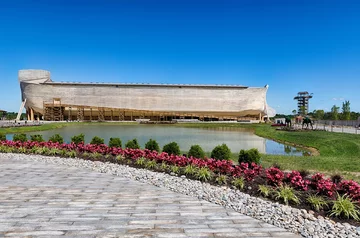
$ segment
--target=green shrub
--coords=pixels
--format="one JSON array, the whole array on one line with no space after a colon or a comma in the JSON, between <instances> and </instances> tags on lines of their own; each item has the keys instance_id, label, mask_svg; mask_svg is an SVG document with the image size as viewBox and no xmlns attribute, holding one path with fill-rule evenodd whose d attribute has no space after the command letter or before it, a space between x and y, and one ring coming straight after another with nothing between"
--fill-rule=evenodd
<instances>
[{"instance_id":1,"label":"green shrub","mask_svg":"<svg viewBox=\"0 0 360 238\"><path fill-rule=\"evenodd\" d=\"M37 147L37 150L34 152L37 154L48 155L50 151L51 150L47 147Z\"/></svg>"},{"instance_id":2,"label":"green shrub","mask_svg":"<svg viewBox=\"0 0 360 238\"><path fill-rule=\"evenodd\" d=\"M207 181L211 179L212 177L211 171L206 167L201 167L201 168L197 170L197 174L196 175L198 180L203 181Z\"/></svg>"},{"instance_id":3,"label":"green shrub","mask_svg":"<svg viewBox=\"0 0 360 238\"><path fill-rule=\"evenodd\" d=\"M44 140L42 136L43 135L37 134L35 135L30 135L30 140L33 141L39 142L43 142Z\"/></svg>"},{"instance_id":4,"label":"green shrub","mask_svg":"<svg viewBox=\"0 0 360 238\"><path fill-rule=\"evenodd\" d=\"M67 152L67 150L63 149L61 150L60 151L60 155L64 157L66 156Z\"/></svg>"},{"instance_id":5,"label":"green shrub","mask_svg":"<svg viewBox=\"0 0 360 238\"><path fill-rule=\"evenodd\" d=\"M16 148L12 147L7 147L6 145L5 149L5 153L15 153L16 152Z\"/></svg>"},{"instance_id":6,"label":"green shrub","mask_svg":"<svg viewBox=\"0 0 360 238\"><path fill-rule=\"evenodd\" d=\"M160 152L160 149L158 144L156 140L154 140L150 139L145 145L145 149L149 149L148 150Z\"/></svg>"},{"instance_id":7,"label":"green shrub","mask_svg":"<svg viewBox=\"0 0 360 238\"><path fill-rule=\"evenodd\" d=\"M186 166L184 171L185 175L189 175L194 176L196 174L197 170L198 169L194 166L189 164L189 165Z\"/></svg>"},{"instance_id":8,"label":"green shrub","mask_svg":"<svg viewBox=\"0 0 360 238\"><path fill-rule=\"evenodd\" d=\"M140 149L140 147L138 143L137 139L132 139L134 140L130 140L125 144L125 148L136 149Z\"/></svg>"},{"instance_id":9,"label":"green shrub","mask_svg":"<svg viewBox=\"0 0 360 238\"><path fill-rule=\"evenodd\" d=\"M64 143L63 137L61 135L57 134L54 135L49 138L49 141L56 143L57 142L61 144Z\"/></svg>"},{"instance_id":10,"label":"green shrub","mask_svg":"<svg viewBox=\"0 0 360 238\"><path fill-rule=\"evenodd\" d=\"M191 156L197 158L204 158L205 156L205 154L202 148L198 145L192 145L188 153L189 158Z\"/></svg>"},{"instance_id":11,"label":"green shrub","mask_svg":"<svg viewBox=\"0 0 360 238\"><path fill-rule=\"evenodd\" d=\"M225 175L220 175L216 178L216 182L220 185L226 185L227 183L227 176Z\"/></svg>"},{"instance_id":12,"label":"green shrub","mask_svg":"<svg viewBox=\"0 0 360 238\"><path fill-rule=\"evenodd\" d=\"M157 167L156 166L157 164L155 160L148 160L147 162L146 160L145 167L145 168L149 169L153 169Z\"/></svg>"},{"instance_id":13,"label":"green shrub","mask_svg":"<svg viewBox=\"0 0 360 238\"><path fill-rule=\"evenodd\" d=\"M315 211L319 211L323 209L324 207L328 207L328 205L324 198L320 196L314 195L309 195L307 199L307 201L310 205Z\"/></svg>"},{"instance_id":14,"label":"green shrub","mask_svg":"<svg viewBox=\"0 0 360 238\"><path fill-rule=\"evenodd\" d=\"M110 138L109 143L109 147L118 147L116 148L120 147L121 149L122 145L122 142L120 138Z\"/></svg>"},{"instance_id":15,"label":"green shrub","mask_svg":"<svg viewBox=\"0 0 360 238\"><path fill-rule=\"evenodd\" d=\"M165 152L169 154L169 155L171 154L176 155L180 155L180 149L179 145L175 142L171 142L171 143L164 145L163 150L163 152Z\"/></svg>"},{"instance_id":16,"label":"green shrub","mask_svg":"<svg viewBox=\"0 0 360 238\"><path fill-rule=\"evenodd\" d=\"M160 166L160 169L164 171L166 171L168 168L169 167L166 163L166 162L163 161Z\"/></svg>"},{"instance_id":17,"label":"green shrub","mask_svg":"<svg viewBox=\"0 0 360 238\"><path fill-rule=\"evenodd\" d=\"M230 160L231 156L231 151L226 144L221 144L223 145L219 145L214 148L211 153L211 158L213 158L217 160Z\"/></svg>"},{"instance_id":18,"label":"green shrub","mask_svg":"<svg viewBox=\"0 0 360 238\"><path fill-rule=\"evenodd\" d=\"M294 202L295 204L299 204L300 202L300 200L296 195L293 188L286 185L285 186L281 185L283 186L278 187L276 191L275 192L275 199L278 200L282 200L287 206L289 203L290 202Z\"/></svg>"},{"instance_id":19,"label":"green shrub","mask_svg":"<svg viewBox=\"0 0 360 238\"><path fill-rule=\"evenodd\" d=\"M90 153L88 152L83 152L82 155L83 158L87 158L91 157Z\"/></svg>"},{"instance_id":20,"label":"green shrub","mask_svg":"<svg viewBox=\"0 0 360 238\"><path fill-rule=\"evenodd\" d=\"M71 136L71 141L76 144L84 143L85 139L85 136L82 132L81 134L73 136L72 138Z\"/></svg>"},{"instance_id":21,"label":"green shrub","mask_svg":"<svg viewBox=\"0 0 360 238\"><path fill-rule=\"evenodd\" d=\"M268 197L270 194L272 190L271 187L264 185L259 185L258 192L264 197Z\"/></svg>"},{"instance_id":22,"label":"green shrub","mask_svg":"<svg viewBox=\"0 0 360 238\"><path fill-rule=\"evenodd\" d=\"M175 174L179 174L180 172L180 167L175 165L172 165L170 168L171 172Z\"/></svg>"},{"instance_id":23,"label":"green shrub","mask_svg":"<svg viewBox=\"0 0 360 238\"><path fill-rule=\"evenodd\" d=\"M242 177L237 177L239 178L235 178L232 182L233 185L238 189L242 190L244 188L245 184L244 178Z\"/></svg>"},{"instance_id":24,"label":"green shrub","mask_svg":"<svg viewBox=\"0 0 360 238\"><path fill-rule=\"evenodd\" d=\"M135 161L136 166L137 165L143 167L145 165L146 161L147 160L143 157L141 157L139 158Z\"/></svg>"},{"instance_id":25,"label":"green shrub","mask_svg":"<svg viewBox=\"0 0 360 238\"><path fill-rule=\"evenodd\" d=\"M94 136L91 141L90 144L101 145L99 144L104 144L104 139L97 136Z\"/></svg>"},{"instance_id":26,"label":"green shrub","mask_svg":"<svg viewBox=\"0 0 360 238\"><path fill-rule=\"evenodd\" d=\"M54 156L60 154L60 150L56 148L51 148L48 153L48 155L50 155Z\"/></svg>"},{"instance_id":27,"label":"green shrub","mask_svg":"<svg viewBox=\"0 0 360 238\"><path fill-rule=\"evenodd\" d=\"M98 160L98 159L102 158L103 155L101 153L97 152L92 152L94 153L90 153L90 157L96 160Z\"/></svg>"},{"instance_id":28,"label":"green shrub","mask_svg":"<svg viewBox=\"0 0 360 238\"><path fill-rule=\"evenodd\" d=\"M341 196L338 194L337 200L333 201L333 206L331 211L330 216L343 217L347 218L347 219L351 218L355 220L360 220L359 216L360 216L359 208L354 201L345 194Z\"/></svg>"},{"instance_id":29,"label":"green shrub","mask_svg":"<svg viewBox=\"0 0 360 238\"><path fill-rule=\"evenodd\" d=\"M26 142L27 140L27 135L25 134L15 134L13 137L13 141L17 141Z\"/></svg>"},{"instance_id":30,"label":"green shrub","mask_svg":"<svg viewBox=\"0 0 360 238\"><path fill-rule=\"evenodd\" d=\"M65 156L73 158L77 156L77 152L74 150L70 150L72 151L67 151L65 152Z\"/></svg>"},{"instance_id":31,"label":"green shrub","mask_svg":"<svg viewBox=\"0 0 360 238\"><path fill-rule=\"evenodd\" d=\"M20 147L17 149L18 153L27 153L27 149L24 147Z\"/></svg>"},{"instance_id":32,"label":"green shrub","mask_svg":"<svg viewBox=\"0 0 360 238\"><path fill-rule=\"evenodd\" d=\"M5 141L6 139L6 135L1 133L0 134L0 141Z\"/></svg>"},{"instance_id":33,"label":"green shrub","mask_svg":"<svg viewBox=\"0 0 360 238\"><path fill-rule=\"evenodd\" d=\"M240 150L238 162L241 163L250 163L255 162L253 163L259 164L260 162L260 157L261 157L259 152L258 149L254 148L253 149L247 150Z\"/></svg>"},{"instance_id":34,"label":"green shrub","mask_svg":"<svg viewBox=\"0 0 360 238\"><path fill-rule=\"evenodd\" d=\"M31 147L33 148L30 148L29 152L33 154L35 154L37 151L39 147L35 146Z\"/></svg>"},{"instance_id":35,"label":"green shrub","mask_svg":"<svg viewBox=\"0 0 360 238\"><path fill-rule=\"evenodd\" d=\"M116 155L116 160L120 162L124 161L126 158L122 155L118 155L117 157Z\"/></svg>"}]
</instances>

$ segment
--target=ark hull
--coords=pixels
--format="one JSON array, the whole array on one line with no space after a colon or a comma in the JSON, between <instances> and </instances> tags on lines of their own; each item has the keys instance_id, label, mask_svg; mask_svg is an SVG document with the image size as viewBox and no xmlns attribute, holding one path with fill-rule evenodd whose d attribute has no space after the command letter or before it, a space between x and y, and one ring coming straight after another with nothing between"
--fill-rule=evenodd
<instances>
[{"instance_id":1,"label":"ark hull","mask_svg":"<svg viewBox=\"0 0 360 238\"><path fill-rule=\"evenodd\" d=\"M115 120L143 118L148 118L152 120L182 118L196 118L200 119L209 118L216 120L235 120L241 118L261 119L267 112L269 108L266 103L266 95L268 87L254 88L239 86L211 85L177 85L155 84L106 84L84 83L62 83L50 81L50 74L40 73L37 78L36 71L31 73L19 71L19 79L22 92L22 99L26 99L26 109L32 117L43 117L47 120L93 120L97 118L103 120ZM25 73L31 77L23 77ZM53 113L62 115L54 116Z\"/></svg>"}]
</instances>

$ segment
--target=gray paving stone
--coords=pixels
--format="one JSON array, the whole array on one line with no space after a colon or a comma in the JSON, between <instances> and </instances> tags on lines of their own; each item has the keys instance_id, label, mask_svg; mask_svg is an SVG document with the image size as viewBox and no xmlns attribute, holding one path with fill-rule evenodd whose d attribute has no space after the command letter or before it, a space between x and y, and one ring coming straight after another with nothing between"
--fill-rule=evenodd
<instances>
[{"instance_id":1,"label":"gray paving stone","mask_svg":"<svg viewBox=\"0 0 360 238\"><path fill-rule=\"evenodd\" d=\"M19 232L10 232L6 233L6 236L15 237L24 237L41 236L56 236L63 235L66 233L62 231L51 231L47 230L49 231L37 231Z\"/></svg>"},{"instance_id":2,"label":"gray paving stone","mask_svg":"<svg viewBox=\"0 0 360 238\"><path fill-rule=\"evenodd\" d=\"M183 195L164 189L108 174L104 174L91 171L85 169L60 166L27 160L23 161L4 159L0 152L0 237L10 236L17 237L159 237L300 237L287 231L205 201Z\"/></svg>"}]
</instances>

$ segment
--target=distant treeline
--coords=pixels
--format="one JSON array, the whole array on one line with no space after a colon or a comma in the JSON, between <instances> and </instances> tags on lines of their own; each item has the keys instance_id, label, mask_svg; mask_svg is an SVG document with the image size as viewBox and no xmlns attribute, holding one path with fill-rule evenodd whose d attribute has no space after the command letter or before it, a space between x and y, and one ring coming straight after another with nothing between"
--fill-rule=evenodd
<instances>
[{"instance_id":1,"label":"distant treeline","mask_svg":"<svg viewBox=\"0 0 360 238\"><path fill-rule=\"evenodd\" d=\"M314 110L313 112L309 112L308 115L308 116L317 120L336 120L334 117L334 112L325 112L322 110ZM347 120L356 120L360 117L360 113L358 112L350 112L350 118ZM284 114L276 114L274 118L281 118L290 117L294 117L293 113L288 115ZM346 120L345 116L341 113L338 113L338 117L337 120Z\"/></svg>"},{"instance_id":2,"label":"distant treeline","mask_svg":"<svg viewBox=\"0 0 360 238\"><path fill-rule=\"evenodd\" d=\"M0 119L9 120L15 120L17 116L17 113L15 112L11 112L1 113L0 111ZM21 116L20 120L21 119L22 120L26 119L26 113L22 113Z\"/></svg>"}]
</instances>

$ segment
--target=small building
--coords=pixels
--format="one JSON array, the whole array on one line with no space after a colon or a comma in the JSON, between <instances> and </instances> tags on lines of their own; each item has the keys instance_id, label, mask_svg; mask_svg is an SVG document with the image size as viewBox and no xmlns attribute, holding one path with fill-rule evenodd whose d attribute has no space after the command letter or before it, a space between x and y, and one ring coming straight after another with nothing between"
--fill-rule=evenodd
<instances>
[{"instance_id":1,"label":"small building","mask_svg":"<svg viewBox=\"0 0 360 238\"><path fill-rule=\"evenodd\" d=\"M280 124L278 125L282 124L285 124L285 118L275 118L274 121L275 119L275 124Z\"/></svg>"}]
</instances>

